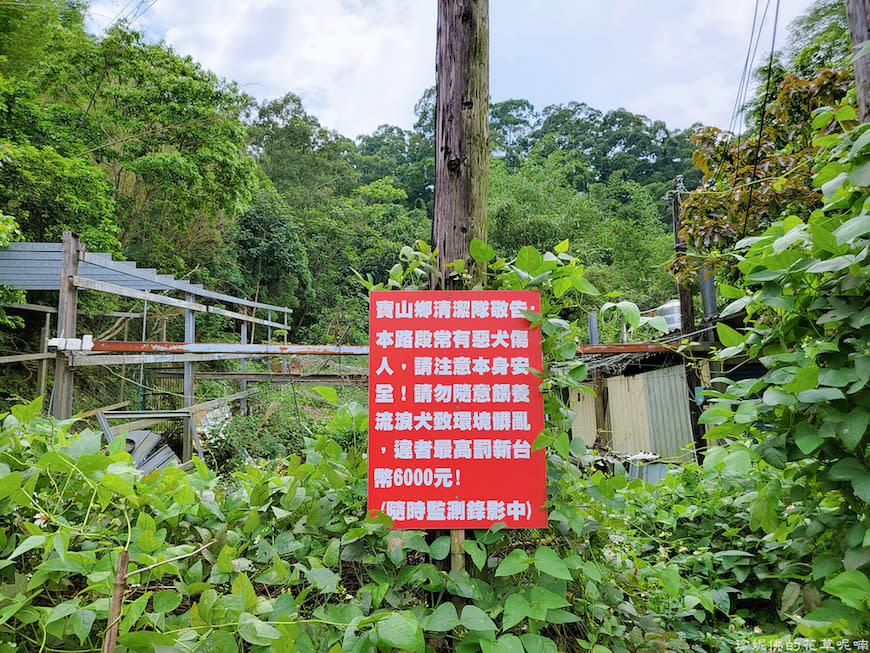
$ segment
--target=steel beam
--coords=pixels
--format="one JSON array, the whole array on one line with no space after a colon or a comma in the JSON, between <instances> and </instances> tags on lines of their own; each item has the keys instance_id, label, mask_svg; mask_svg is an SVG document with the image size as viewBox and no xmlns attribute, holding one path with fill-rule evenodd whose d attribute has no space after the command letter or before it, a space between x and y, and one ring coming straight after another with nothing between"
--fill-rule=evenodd
<instances>
[{"instance_id":1,"label":"steel beam","mask_svg":"<svg viewBox=\"0 0 870 653\"><path fill-rule=\"evenodd\" d=\"M179 342L135 342L113 341L94 341L93 352L129 352L152 353L228 353L252 356L261 355L369 355L369 346L339 345L290 345L268 344L215 343Z\"/></svg>"}]
</instances>

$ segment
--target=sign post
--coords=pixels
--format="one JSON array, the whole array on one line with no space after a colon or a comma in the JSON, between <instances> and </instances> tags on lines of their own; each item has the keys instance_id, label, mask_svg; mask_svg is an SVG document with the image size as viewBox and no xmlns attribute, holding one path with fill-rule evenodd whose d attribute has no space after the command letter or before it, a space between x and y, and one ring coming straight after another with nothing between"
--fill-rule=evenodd
<instances>
[{"instance_id":1,"label":"sign post","mask_svg":"<svg viewBox=\"0 0 870 653\"><path fill-rule=\"evenodd\" d=\"M540 329L530 329L523 310L540 311L540 297L536 291L409 291L403 292L371 292L370 301L368 509L390 515L396 528L487 528L500 522L509 528L543 528L547 527L545 451L532 451L532 443L544 426L543 400L539 389L542 358Z\"/></svg>"}]
</instances>

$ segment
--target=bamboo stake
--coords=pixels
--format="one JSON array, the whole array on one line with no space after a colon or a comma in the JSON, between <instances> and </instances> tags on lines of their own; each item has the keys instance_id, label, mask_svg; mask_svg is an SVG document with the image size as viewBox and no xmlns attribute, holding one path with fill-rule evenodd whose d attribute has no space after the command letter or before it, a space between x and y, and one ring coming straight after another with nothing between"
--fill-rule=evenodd
<instances>
[{"instance_id":1,"label":"bamboo stake","mask_svg":"<svg viewBox=\"0 0 870 653\"><path fill-rule=\"evenodd\" d=\"M108 621L108 625L104 640L103 653L114 653L116 646L119 629L124 594L126 586L127 572L129 561L129 553L125 548L119 556L118 564L115 576L112 595L109 608Z\"/></svg>"}]
</instances>

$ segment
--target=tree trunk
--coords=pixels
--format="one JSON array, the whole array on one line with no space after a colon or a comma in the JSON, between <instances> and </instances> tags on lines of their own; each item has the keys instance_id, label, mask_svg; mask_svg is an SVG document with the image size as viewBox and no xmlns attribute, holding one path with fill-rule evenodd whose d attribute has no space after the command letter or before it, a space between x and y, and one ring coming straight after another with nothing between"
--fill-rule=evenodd
<instances>
[{"instance_id":1,"label":"tree trunk","mask_svg":"<svg viewBox=\"0 0 870 653\"><path fill-rule=\"evenodd\" d=\"M438 252L438 264L445 276L445 288L462 288L460 280L446 280L446 265L458 259L464 259L474 282L482 280L485 266L472 260L469 254L470 241L476 237L486 241L489 152L488 116L489 112L489 77L488 0L439 0L437 36L437 68L435 146L435 194L432 241Z\"/></svg>"},{"instance_id":2,"label":"tree trunk","mask_svg":"<svg viewBox=\"0 0 870 653\"><path fill-rule=\"evenodd\" d=\"M846 9L850 31L851 43L853 49L870 39L870 0L846 0ZM865 55L858 59L854 64L856 80L856 86L859 109L859 119L861 123L870 122L870 55Z\"/></svg>"}]
</instances>

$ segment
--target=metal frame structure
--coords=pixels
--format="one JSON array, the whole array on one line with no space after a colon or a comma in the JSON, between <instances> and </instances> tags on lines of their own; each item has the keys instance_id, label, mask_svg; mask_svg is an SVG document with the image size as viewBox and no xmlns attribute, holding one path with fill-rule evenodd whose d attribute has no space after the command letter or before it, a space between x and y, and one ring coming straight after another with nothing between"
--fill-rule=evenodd
<instances>
[{"instance_id":1,"label":"metal frame structure","mask_svg":"<svg viewBox=\"0 0 870 653\"><path fill-rule=\"evenodd\" d=\"M0 283L16 289L57 291L59 295L57 310L57 338L76 339L77 299L79 289L91 290L184 309L184 336L187 344L196 346L195 314L199 312L226 316L242 323L241 344L247 345L247 323L267 326L269 340L273 328L283 329L286 346L287 318L292 309L223 294L151 269L137 267L135 262L117 261L108 253L88 252L73 232L64 232L63 243L13 243L0 250ZM249 357L248 351L221 353L205 349L193 354L161 354L154 351L134 356L85 356L61 349L54 353L45 351L52 309L23 303L19 308L39 310L46 313L42 352L1 357L0 362L55 359L55 380L53 390L52 414L59 419L71 418L74 368L83 365L103 365L176 361L183 362L183 410L180 415L184 421L183 461L190 460L196 435L193 416L194 400L194 362ZM252 313L230 310L214 303L230 304ZM244 399L253 392L244 390L228 399ZM259 309L267 313L265 320L252 314ZM283 322L273 321L273 312L283 315ZM44 393L44 371L41 375L40 390ZM182 299L165 293L182 294ZM122 318L135 315L118 313Z\"/></svg>"}]
</instances>

